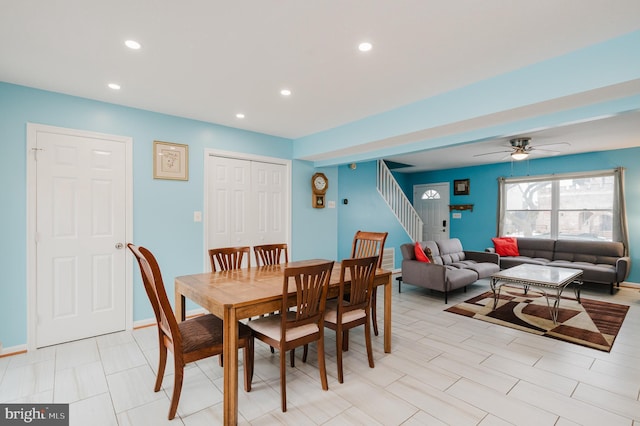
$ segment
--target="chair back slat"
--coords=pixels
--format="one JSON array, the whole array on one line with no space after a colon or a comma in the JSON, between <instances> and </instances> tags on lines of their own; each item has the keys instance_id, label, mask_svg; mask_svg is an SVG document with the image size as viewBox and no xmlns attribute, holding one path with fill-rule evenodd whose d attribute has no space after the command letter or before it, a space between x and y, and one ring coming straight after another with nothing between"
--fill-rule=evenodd
<instances>
[{"instance_id":1,"label":"chair back slat","mask_svg":"<svg viewBox=\"0 0 640 426\"><path fill-rule=\"evenodd\" d=\"M142 279L144 286L155 313L158 327L173 344L176 350L181 350L182 342L177 322L167 295L158 263L152 253L144 247L134 245L129 242L128 247L136 258L140 267Z\"/></svg>"},{"instance_id":2,"label":"chair back slat","mask_svg":"<svg viewBox=\"0 0 640 426\"><path fill-rule=\"evenodd\" d=\"M284 254L284 263L289 263L288 251L288 247L286 243L280 244L270 244L254 246L254 250L256 261L258 266L265 265L274 265L282 263L282 257Z\"/></svg>"},{"instance_id":3,"label":"chair back slat","mask_svg":"<svg viewBox=\"0 0 640 426\"><path fill-rule=\"evenodd\" d=\"M287 312L288 308L288 295L290 282L293 278L296 288L296 296L295 317L291 318L286 315L282 315L283 329L289 329L308 324L317 324L319 328L323 326L323 316L326 303L326 298L328 290L328 286L334 262L332 261L316 265L285 268L284 274L282 308L281 312ZM287 333L283 333L281 338L285 339Z\"/></svg>"},{"instance_id":4,"label":"chair back slat","mask_svg":"<svg viewBox=\"0 0 640 426\"><path fill-rule=\"evenodd\" d=\"M344 259L341 263L340 286L340 295L338 300L342 306L342 311L345 312L358 309L368 309L370 304L373 282L378 261L378 256L371 256L360 258ZM349 273L348 280L350 283L349 295L345 295L345 283L347 270Z\"/></svg>"},{"instance_id":5,"label":"chair back slat","mask_svg":"<svg viewBox=\"0 0 640 426\"><path fill-rule=\"evenodd\" d=\"M378 260L377 267L381 267L382 264L384 245L389 232L374 232L362 231L358 230L354 236L352 247L351 258L357 258L374 256L378 256Z\"/></svg>"},{"instance_id":6,"label":"chair back slat","mask_svg":"<svg viewBox=\"0 0 640 426\"><path fill-rule=\"evenodd\" d=\"M208 251L211 264L211 268L214 272L219 270L224 271L241 269L245 253L247 256L247 267L251 267L250 246L242 246L240 247L230 247L210 249Z\"/></svg>"}]
</instances>

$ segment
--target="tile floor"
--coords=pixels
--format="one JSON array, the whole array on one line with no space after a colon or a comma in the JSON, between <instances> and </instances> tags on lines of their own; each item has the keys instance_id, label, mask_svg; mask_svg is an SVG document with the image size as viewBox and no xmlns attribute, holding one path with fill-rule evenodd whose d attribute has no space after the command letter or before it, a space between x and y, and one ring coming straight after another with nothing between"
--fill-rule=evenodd
<instances>
[{"instance_id":1,"label":"tile floor","mask_svg":"<svg viewBox=\"0 0 640 426\"><path fill-rule=\"evenodd\" d=\"M287 370L288 413L280 412L278 353L273 356L265 345L256 340L255 376L251 393L239 390L240 424L261 425L287 424L304 425L640 425L640 291L636 288L622 288L612 297L605 286L586 285L582 296L631 305L611 354L486 323L445 312L442 295L407 285L399 295L394 279L393 322L393 353L385 354L382 349L382 336L374 337L375 369L368 368L361 330L352 332L350 350L344 355L345 383L338 384L336 377L334 332L327 329L327 364L329 376L329 392L321 391L315 353L311 347L308 364L296 361L296 367ZM172 387L173 371L169 363L161 392L153 393L153 387L157 362L156 328L150 327L45 348L30 353L0 358L0 402L69 402L71 425L216 425L222 423L222 370L215 357L187 366L178 415L172 422L166 419ZM467 293L455 292L450 296L450 306L489 289L487 280L470 285Z\"/></svg>"}]
</instances>

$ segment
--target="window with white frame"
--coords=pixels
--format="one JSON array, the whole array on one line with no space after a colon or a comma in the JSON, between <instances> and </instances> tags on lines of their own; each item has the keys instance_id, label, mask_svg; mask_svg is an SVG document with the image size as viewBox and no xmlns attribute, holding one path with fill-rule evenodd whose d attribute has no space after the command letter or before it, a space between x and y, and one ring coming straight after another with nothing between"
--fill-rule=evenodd
<instances>
[{"instance_id":1,"label":"window with white frame","mask_svg":"<svg viewBox=\"0 0 640 426\"><path fill-rule=\"evenodd\" d=\"M500 206L499 235L508 236L532 237L562 239L577 239L615 241L625 241L626 220L624 216L621 175L620 169L601 172L500 179Z\"/></svg>"}]
</instances>

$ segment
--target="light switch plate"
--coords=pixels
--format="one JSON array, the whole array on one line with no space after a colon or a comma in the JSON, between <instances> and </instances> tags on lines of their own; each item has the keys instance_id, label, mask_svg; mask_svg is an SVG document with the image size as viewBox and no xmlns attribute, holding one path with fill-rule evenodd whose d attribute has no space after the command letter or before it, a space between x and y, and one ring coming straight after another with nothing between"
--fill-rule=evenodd
<instances>
[{"instance_id":1,"label":"light switch plate","mask_svg":"<svg viewBox=\"0 0 640 426\"><path fill-rule=\"evenodd\" d=\"M456 212L452 214L452 218L455 219L461 219L462 215L462 213Z\"/></svg>"},{"instance_id":2,"label":"light switch plate","mask_svg":"<svg viewBox=\"0 0 640 426\"><path fill-rule=\"evenodd\" d=\"M194 211L194 214L193 218L194 222L202 222L202 212L200 211Z\"/></svg>"},{"instance_id":3,"label":"light switch plate","mask_svg":"<svg viewBox=\"0 0 640 426\"><path fill-rule=\"evenodd\" d=\"M328 208L335 208L336 206L335 201L328 201Z\"/></svg>"}]
</instances>

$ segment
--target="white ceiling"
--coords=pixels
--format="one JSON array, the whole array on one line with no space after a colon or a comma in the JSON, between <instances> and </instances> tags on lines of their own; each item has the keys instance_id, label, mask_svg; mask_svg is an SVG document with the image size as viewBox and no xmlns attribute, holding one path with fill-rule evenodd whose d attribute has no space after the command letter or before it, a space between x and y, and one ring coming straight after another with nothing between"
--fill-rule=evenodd
<instances>
[{"instance_id":1,"label":"white ceiling","mask_svg":"<svg viewBox=\"0 0 640 426\"><path fill-rule=\"evenodd\" d=\"M380 113L640 29L640 0L547 0L525 1L503 0L400 0L388 1L352 0L260 0L235 2L215 0L114 0L104 1L68 0L46 1L24 0L0 0L0 81L32 87L294 139ZM471 154L508 143L508 137L484 142L489 146L467 145L462 153L450 147L440 155L441 165L458 166ZM572 142L579 136L592 135L598 129L576 126L554 133L554 128L532 135L534 144L558 140ZM619 128L623 138L639 129L624 122L630 115L611 121L610 132ZM122 44L129 38L141 42L142 49L133 52ZM373 42L373 51L360 53L356 46L363 40ZM123 88L116 92L106 88L108 83L117 82ZM286 99L278 91L286 87L294 93ZM603 147L603 137L593 138L596 147ZM579 145L586 148L587 143L571 144L566 154ZM613 145L614 136L608 133L605 143ZM240 111L247 116L241 120L234 116ZM420 158L412 153L413 162Z\"/></svg>"},{"instance_id":2,"label":"white ceiling","mask_svg":"<svg viewBox=\"0 0 640 426\"><path fill-rule=\"evenodd\" d=\"M585 122L569 124L562 126L493 138L487 140L467 143L448 147L387 157L384 159L405 165L395 170L404 173L456 168L513 161L510 156L512 149L510 140L515 138L530 137L529 145L532 149L528 158L532 160L540 158L634 147L640 146L640 110L627 113Z\"/></svg>"}]
</instances>

